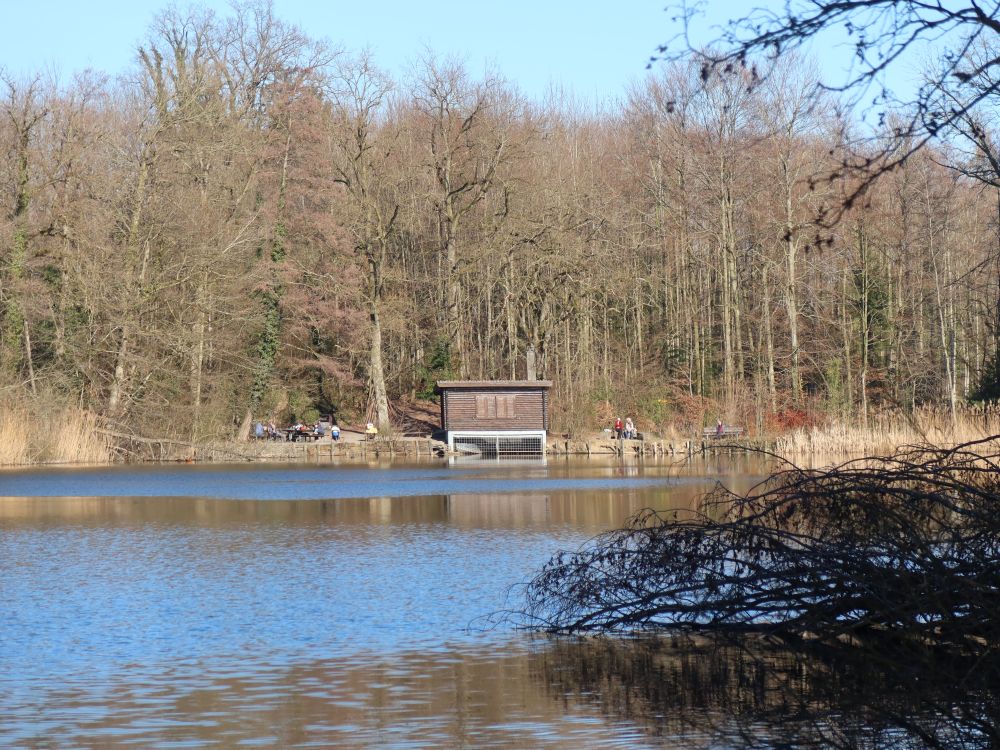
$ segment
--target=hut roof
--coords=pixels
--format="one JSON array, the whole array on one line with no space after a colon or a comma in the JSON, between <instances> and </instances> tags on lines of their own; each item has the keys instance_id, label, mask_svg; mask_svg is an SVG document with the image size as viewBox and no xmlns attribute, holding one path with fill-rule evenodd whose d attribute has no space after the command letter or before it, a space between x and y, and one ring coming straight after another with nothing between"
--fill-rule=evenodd
<instances>
[{"instance_id":1,"label":"hut roof","mask_svg":"<svg viewBox=\"0 0 1000 750\"><path fill-rule=\"evenodd\" d=\"M437 389L499 389L548 388L552 387L552 381L544 380L494 380L466 381L455 380L451 381L437 381Z\"/></svg>"}]
</instances>

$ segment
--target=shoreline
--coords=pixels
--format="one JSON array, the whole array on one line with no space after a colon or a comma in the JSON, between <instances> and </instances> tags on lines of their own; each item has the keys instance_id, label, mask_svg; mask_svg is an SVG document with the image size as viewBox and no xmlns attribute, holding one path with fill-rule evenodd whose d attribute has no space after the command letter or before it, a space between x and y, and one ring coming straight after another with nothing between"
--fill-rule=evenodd
<instances>
[{"instance_id":1,"label":"shoreline","mask_svg":"<svg viewBox=\"0 0 1000 750\"><path fill-rule=\"evenodd\" d=\"M218 441L194 445L172 439L130 438L115 451L111 460L47 460L17 463L0 463L0 470L49 466L109 466L131 464L188 463L211 464L234 463L326 463L339 461L396 460L441 460L449 458L475 458L464 453L450 452L446 443L430 437L387 437L368 440L356 437L335 441L325 438L313 441ZM774 442L757 439L727 440L690 440L682 441L650 438L645 440L577 439L558 437L547 440L545 457L592 457L611 458L672 457L683 458L701 455L748 453L773 450Z\"/></svg>"},{"instance_id":2,"label":"shoreline","mask_svg":"<svg viewBox=\"0 0 1000 750\"><path fill-rule=\"evenodd\" d=\"M0 470L48 466L105 466L153 463L318 463L344 461L395 460L440 460L451 457L474 458L466 453L449 452L447 444L428 435L382 436L367 440L362 433L346 431L340 441L333 441L328 437L313 441L223 440L195 444L172 438L155 438L125 435L98 429L93 434L103 438L104 447L101 451L61 453L44 451L15 453L15 460L0 462ZM690 439L654 436L633 440L607 438L599 434L584 438L548 436L545 457L668 458L684 460L699 456L756 454L800 465L834 464L853 459L890 454L902 448L924 446L944 448L996 439L1000 433L981 428L946 434L942 431L922 435L899 433L881 436L880 440L865 440L850 430L841 435L831 435L829 431L800 431L776 436L727 438L702 437Z\"/></svg>"}]
</instances>

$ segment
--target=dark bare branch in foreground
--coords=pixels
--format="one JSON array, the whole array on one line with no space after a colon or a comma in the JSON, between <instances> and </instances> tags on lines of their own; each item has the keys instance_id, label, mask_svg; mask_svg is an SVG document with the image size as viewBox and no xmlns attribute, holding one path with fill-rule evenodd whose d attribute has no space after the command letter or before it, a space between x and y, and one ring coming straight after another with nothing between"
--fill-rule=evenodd
<instances>
[{"instance_id":1,"label":"dark bare branch in foreground","mask_svg":"<svg viewBox=\"0 0 1000 750\"><path fill-rule=\"evenodd\" d=\"M936 138L961 135L965 124L1000 92L1000 56L995 54L995 43L1000 30L1000 2L921 2L914 0L789 0L779 12L759 7L738 15L706 38L696 38L693 29L703 6L683 0L674 7L673 20L680 23L683 30L657 51L667 60L685 59L692 54L702 62L702 80L745 70L753 85L767 77L777 60L819 38L824 44L844 33L847 41L843 43L854 60L841 81L827 82L821 87L844 95L847 101L876 108L880 126L886 126L876 139L865 135L844 140L840 167L829 175L830 182L851 181L842 203L820 218L832 225L865 194L878 178L894 170ZM890 71L910 68L917 57L924 66L923 79L911 96L899 97L886 80ZM944 49L933 62L929 58L930 44Z\"/></svg>"},{"instance_id":2,"label":"dark bare branch in foreground","mask_svg":"<svg viewBox=\"0 0 1000 750\"><path fill-rule=\"evenodd\" d=\"M524 625L560 632L643 630L761 632L796 638L804 636L827 642L891 635L912 644L930 644L971 653L996 642L1000 625L994 615L1000 606L1000 443L993 439L946 449L915 447L891 457L856 460L828 470L784 469L742 497L720 487L707 496L699 517L677 520L651 509L632 518L625 528L602 535L582 550L554 557L528 586Z\"/></svg>"}]
</instances>

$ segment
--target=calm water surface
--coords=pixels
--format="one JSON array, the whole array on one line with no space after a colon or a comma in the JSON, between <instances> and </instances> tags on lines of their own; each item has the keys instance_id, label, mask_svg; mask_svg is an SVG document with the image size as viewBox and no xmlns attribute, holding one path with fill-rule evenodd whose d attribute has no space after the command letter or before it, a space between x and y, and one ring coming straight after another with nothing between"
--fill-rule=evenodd
<instances>
[{"instance_id":1,"label":"calm water surface","mask_svg":"<svg viewBox=\"0 0 1000 750\"><path fill-rule=\"evenodd\" d=\"M555 687L562 646L497 623L489 615L518 604L518 587L559 549L572 549L645 507L688 508L716 480L745 488L765 471L764 466L702 462L689 465L559 460L535 463L314 466L194 466L13 471L0 473L0 747L237 747L534 748L680 747L681 737L665 737L601 709L601 701Z\"/></svg>"}]
</instances>

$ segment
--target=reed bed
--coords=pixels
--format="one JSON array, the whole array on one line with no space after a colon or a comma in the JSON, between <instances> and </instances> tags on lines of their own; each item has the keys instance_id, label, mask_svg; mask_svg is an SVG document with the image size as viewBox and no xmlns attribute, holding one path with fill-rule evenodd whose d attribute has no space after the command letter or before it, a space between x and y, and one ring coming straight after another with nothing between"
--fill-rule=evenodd
<instances>
[{"instance_id":1,"label":"reed bed","mask_svg":"<svg viewBox=\"0 0 1000 750\"><path fill-rule=\"evenodd\" d=\"M949 410L938 408L921 408L905 414L901 412L886 412L875 415L867 426L838 421L796 430L779 436L775 440L775 452L784 456L809 455L834 456L882 455L894 453L900 446L920 444L947 447L973 442L991 436L1000 435L1000 407L962 407L953 417Z\"/></svg>"},{"instance_id":2,"label":"reed bed","mask_svg":"<svg viewBox=\"0 0 1000 750\"><path fill-rule=\"evenodd\" d=\"M108 439L98 431L99 426L97 418L88 412L79 409L69 408L47 411L9 403L0 405L0 465L22 465L52 463L110 463L113 458Z\"/></svg>"}]
</instances>

